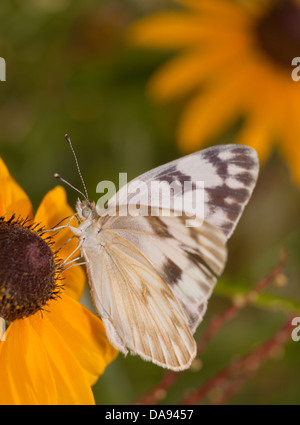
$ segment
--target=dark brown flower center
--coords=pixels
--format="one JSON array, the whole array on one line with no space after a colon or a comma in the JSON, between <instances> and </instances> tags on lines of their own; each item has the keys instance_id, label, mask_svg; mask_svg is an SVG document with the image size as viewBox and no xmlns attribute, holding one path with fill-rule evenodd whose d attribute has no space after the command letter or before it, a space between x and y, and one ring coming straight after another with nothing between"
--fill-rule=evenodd
<instances>
[{"instance_id":1,"label":"dark brown flower center","mask_svg":"<svg viewBox=\"0 0 300 425\"><path fill-rule=\"evenodd\" d=\"M56 262L55 256L46 240L41 237L41 231L34 230L33 226L25 225L23 221L11 219L7 221L0 217L0 316L7 321L12 321L29 316L42 309L48 301L56 296L58 292L58 288L56 278L58 268Z\"/></svg>"},{"instance_id":2,"label":"dark brown flower center","mask_svg":"<svg viewBox=\"0 0 300 425\"><path fill-rule=\"evenodd\" d=\"M256 28L257 39L260 47L270 59L278 65L286 68L288 67L291 71L291 62L294 57L300 57L300 5L291 0L276 0L274 4L258 22Z\"/></svg>"}]
</instances>

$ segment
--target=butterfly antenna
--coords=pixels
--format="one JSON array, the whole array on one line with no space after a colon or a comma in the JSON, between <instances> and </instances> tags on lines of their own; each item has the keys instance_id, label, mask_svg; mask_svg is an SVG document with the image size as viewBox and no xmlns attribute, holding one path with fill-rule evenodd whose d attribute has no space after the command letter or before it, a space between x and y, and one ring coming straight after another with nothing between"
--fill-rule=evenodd
<instances>
[{"instance_id":1,"label":"butterfly antenna","mask_svg":"<svg viewBox=\"0 0 300 425\"><path fill-rule=\"evenodd\" d=\"M54 177L57 179L61 181L76 191L80 194L88 201L88 199L85 194L75 187L70 183L63 178L57 173L56 174L55 172Z\"/></svg>"},{"instance_id":2,"label":"butterfly antenna","mask_svg":"<svg viewBox=\"0 0 300 425\"><path fill-rule=\"evenodd\" d=\"M81 172L76 154L72 145L71 140L68 134L65 134L65 138L69 145L74 157L77 169L79 175L84 189L85 195L85 196L77 189L73 187L73 188L83 195L86 200L90 199L89 198L86 186ZM63 182L67 183L66 181ZM71 186L70 183L69 186ZM63 181L61 178L60 179ZM56 178L58 178L57 176Z\"/></svg>"}]
</instances>

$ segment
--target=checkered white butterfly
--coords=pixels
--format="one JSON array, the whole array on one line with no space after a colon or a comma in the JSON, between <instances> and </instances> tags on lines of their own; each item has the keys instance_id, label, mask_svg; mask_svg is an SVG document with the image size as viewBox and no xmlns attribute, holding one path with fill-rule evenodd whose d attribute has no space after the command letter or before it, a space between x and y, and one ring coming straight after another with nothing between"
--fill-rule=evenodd
<instances>
[{"instance_id":1,"label":"checkered white butterfly","mask_svg":"<svg viewBox=\"0 0 300 425\"><path fill-rule=\"evenodd\" d=\"M149 198L134 217L128 215L128 206L133 202L124 186L108 204L108 208L99 211L94 203L86 199L77 201L77 213L80 223L78 229L72 228L79 238L79 246L86 263L93 300L106 329L107 335L112 345L125 354L129 351L160 366L177 371L188 369L196 354L196 345L193 335L205 313L208 299L216 282L216 277L222 273L227 258L226 242L233 232L256 183L259 167L257 155L252 148L240 145L218 145L184 157L151 170L129 183L142 182L142 190L146 190L153 181L184 182L204 181L204 221L199 221L199 227L186 227L186 220L191 218L185 210L180 216L167 216L164 212L164 199L160 205ZM144 214L145 208L150 211L156 214ZM116 214L110 214L111 208L115 208ZM192 190L197 190L197 186L192 186Z\"/></svg>"}]
</instances>

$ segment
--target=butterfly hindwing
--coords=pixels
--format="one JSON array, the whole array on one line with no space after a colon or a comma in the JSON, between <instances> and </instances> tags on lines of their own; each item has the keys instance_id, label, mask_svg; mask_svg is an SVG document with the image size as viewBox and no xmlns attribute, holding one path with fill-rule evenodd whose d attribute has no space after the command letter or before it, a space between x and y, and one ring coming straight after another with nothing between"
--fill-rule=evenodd
<instances>
[{"instance_id":1,"label":"butterfly hindwing","mask_svg":"<svg viewBox=\"0 0 300 425\"><path fill-rule=\"evenodd\" d=\"M144 214L134 217L118 215L111 217L104 215L98 219L98 231L93 232L96 240L89 239L89 244L83 243L82 250L88 260L88 268L94 301L103 320L110 340L119 350L126 353L128 349L133 353L162 366L175 370L182 370L189 366L196 353L195 342L192 335L203 316L209 296L216 281L215 274L220 274L226 261L225 236L216 227L206 222L192 232L185 225L185 217L164 217L159 210L157 216L144 216ZM96 250L88 245L99 247ZM128 208L122 205L121 209Z\"/></svg>"},{"instance_id":2,"label":"butterfly hindwing","mask_svg":"<svg viewBox=\"0 0 300 425\"><path fill-rule=\"evenodd\" d=\"M104 225L104 230L108 225L111 231L115 232L127 240L139 250L158 272L163 280L169 285L187 316L190 329L192 334L204 316L207 301L216 282L216 275L220 275L223 270L226 259L225 237L219 230L207 222L202 224L199 220L199 226L191 228L185 226L187 218L184 214L180 217L166 216L158 208L156 212L152 207L151 213L144 217L126 217L126 220L115 219Z\"/></svg>"}]
</instances>

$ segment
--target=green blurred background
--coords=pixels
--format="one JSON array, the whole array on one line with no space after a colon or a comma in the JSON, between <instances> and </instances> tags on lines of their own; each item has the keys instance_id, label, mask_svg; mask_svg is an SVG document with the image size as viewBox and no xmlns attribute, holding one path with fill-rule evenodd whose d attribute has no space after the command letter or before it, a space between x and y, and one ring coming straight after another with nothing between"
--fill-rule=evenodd
<instances>
[{"instance_id":1,"label":"green blurred background","mask_svg":"<svg viewBox=\"0 0 300 425\"><path fill-rule=\"evenodd\" d=\"M0 82L0 153L11 173L27 192L36 208L44 195L57 184L52 175L56 172L80 188L80 182L71 153L64 139L64 134L69 133L78 156L90 196L96 200L96 184L102 180L111 180L118 184L118 172L127 172L130 179L154 167L179 157L175 141L175 129L181 106L180 101L167 105L157 105L150 101L145 94L145 85L150 75L166 58L167 54L134 49L126 44L126 28L139 16L170 4L167 0L89 0L78 2L67 0L3 0L0 9L0 56L6 59L7 82ZM270 287L258 304L245 308L235 319L227 323L209 344L201 357L202 370L185 372L171 389L162 403L176 403L236 358L270 337L281 325L289 314L300 315L299 255L300 251L300 191L291 181L288 169L275 152L262 169L255 192L229 244L229 259L226 269L209 303L207 314L196 335L201 335L213 317L230 305L232 294L251 289L259 279L263 277L277 261L281 247L286 246L289 252L289 261L286 270L288 283L284 288ZM300 344L292 341L281 352L266 362L260 370L230 401L234 404L298 404L300 400ZM120 354L115 362L109 366L94 388L96 404L116 404L129 403L157 384L164 375L164 370L130 355L126 359ZM234 143L236 128L232 127L214 143ZM74 206L77 195L67 188L69 203ZM89 305L88 289L83 300Z\"/></svg>"}]
</instances>

